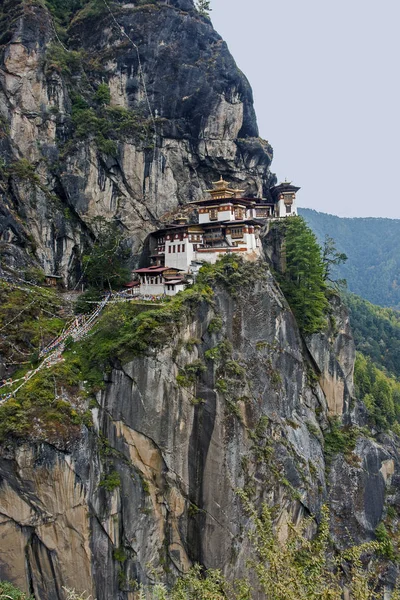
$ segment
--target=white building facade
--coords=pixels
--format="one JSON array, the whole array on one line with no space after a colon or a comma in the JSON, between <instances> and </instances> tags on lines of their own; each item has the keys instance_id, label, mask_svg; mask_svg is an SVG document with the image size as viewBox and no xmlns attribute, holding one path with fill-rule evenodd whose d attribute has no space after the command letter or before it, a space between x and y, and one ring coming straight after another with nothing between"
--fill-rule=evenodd
<instances>
[{"instance_id":1,"label":"white building facade","mask_svg":"<svg viewBox=\"0 0 400 600\"><path fill-rule=\"evenodd\" d=\"M261 254L260 232L267 219L274 219L297 215L296 192L300 189L287 181L271 189L269 199L244 198L242 190L230 188L228 183L221 178L209 192L209 198L191 203L198 210L198 223L190 225L185 217L178 218L174 223L159 230L150 236L150 266L135 271L140 280L140 295L173 295L185 287L185 275L195 274L202 262L215 263L223 254L236 253L249 260L256 260Z\"/></svg>"}]
</instances>

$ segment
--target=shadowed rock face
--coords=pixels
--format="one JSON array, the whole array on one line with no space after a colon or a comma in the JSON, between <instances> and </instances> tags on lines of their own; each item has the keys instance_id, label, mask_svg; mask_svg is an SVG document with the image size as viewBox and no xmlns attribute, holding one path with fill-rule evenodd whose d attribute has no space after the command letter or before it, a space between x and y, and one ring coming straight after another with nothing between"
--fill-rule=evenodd
<instances>
[{"instance_id":1,"label":"shadowed rock face","mask_svg":"<svg viewBox=\"0 0 400 600\"><path fill-rule=\"evenodd\" d=\"M92 412L94 427L69 444L12 443L0 449L0 578L10 579L40 600L63 600L62 585L87 593L100 600L134 600L134 584L153 582L153 567L162 581L170 582L195 561L223 569L229 577L242 574L251 550L245 534L250 526L234 491L243 487L278 508L277 523L285 537L288 523L308 514L319 515L322 502L332 503L332 532L337 545L346 544L346 530L355 541L369 540L385 512L385 501L400 511L399 462L396 443L387 435L373 441L360 434L352 454L334 458L327 474L322 440L330 416L343 416L344 423L365 425L365 409L352 399L354 351L347 315L334 297L332 305L336 326L303 341L286 302L266 266L265 277L232 297L223 289L216 290L215 305L200 304L162 351L151 351L125 365L115 364ZM63 274L71 285L79 278L81 250L92 241L91 220L98 215L121 222L136 254L149 231L158 225L161 215L201 196L219 174L244 188L246 194L266 195L275 180L269 169L273 149L259 138L249 83L237 68L224 43L207 20L198 15L191 0L173 0L142 6L121 2L114 12L129 41L107 11L76 16L68 32L68 48L85 52L83 66L62 68L47 52L55 37L49 13L42 6L4 2L9 19L0 62L0 154L0 250L3 261L16 269L39 263L48 271ZM108 83L112 106L136 113L144 135L112 133L117 150L109 155L99 148L93 132L77 139L71 116L74 93L91 99L102 81ZM193 389L178 385L177 376L182 368L199 358L205 365ZM205 353L227 339L232 345L229 368L206 357ZM277 239L268 245L272 262L281 260ZM222 330L210 332L209 325L217 314L222 320ZM223 389L233 379L233 392Z\"/></svg>"},{"instance_id":2,"label":"shadowed rock face","mask_svg":"<svg viewBox=\"0 0 400 600\"><path fill-rule=\"evenodd\" d=\"M42 600L62 599L61 586L90 591L99 600L132 599L135 582L151 583L153 567L167 583L197 560L209 567L221 567L229 577L242 575L251 552L246 534L250 526L236 495L237 488L251 490L258 502L265 500L277 507L277 520L284 538L288 523L310 513L318 517L323 501L332 503L332 532L338 545L347 544L347 530L354 541L370 540L384 513L385 494L394 506L398 500L392 489L398 475L398 454L392 439L386 436L375 442L361 435L351 456L337 456L326 477L323 438L330 408L322 386L310 377L310 369L319 367L321 383L334 372L341 398L340 408L348 422L354 422L356 410L350 415L348 397L351 379L345 367L352 361L352 346L341 344L341 331L310 340L306 350L293 316L267 267L265 276L235 297L217 288L213 304L202 303L180 325L173 340L158 352L153 351L124 365L117 365L106 379L105 389L97 395L98 408L92 409L94 428L61 450L45 444L24 444L1 449L0 467L0 534L3 549L0 558L0 576L13 580L24 589L30 589ZM205 367L192 387L182 387L176 377L183 368L200 359ZM211 360L207 351L228 340L233 347L223 361ZM223 321L221 330L210 332L209 325L217 315ZM341 306L336 306L337 315L344 317ZM225 392L223 382L234 384Z\"/></svg>"},{"instance_id":3,"label":"shadowed rock face","mask_svg":"<svg viewBox=\"0 0 400 600\"><path fill-rule=\"evenodd\" d=\"M0 240L7 245L8 263L22 267L21 251L31 250L30 261L36 259L47 271L61 273L70 284L79 278L81 249L92 240L91 221L97 216L118 220L126 232L135 254L139 251L147 234L157 226L162 215L203 196L213 180L221 175L244 188L247 194L266 195L275 178L269 171L273 149L258 136L251 89L247 80L237 67L225 43L213 29L209 20L200 16L190 2L159 2L144 6L124 2L113 7L117 24L106 8L95 13L84 11L76 15L68 31L67 48L81 53L77 63L71 63L74 55L63 50L55 37L51 17L45 9L37 5L15 8L16 16L9 25L11 40L1 51L0 113L4 126L0 142L4 162L0 220ZM72 101L79 95L97 110L101 108L93 99L100 82L109 84L111 107L125 109L136 115L141 135L113 130L111 137L114 151L107 153L96 144L97 130L77 138L71 118ZM13 164L23 159L35 168L38 179L26 172L16 173Z\"/></svg>"}]
</instances>

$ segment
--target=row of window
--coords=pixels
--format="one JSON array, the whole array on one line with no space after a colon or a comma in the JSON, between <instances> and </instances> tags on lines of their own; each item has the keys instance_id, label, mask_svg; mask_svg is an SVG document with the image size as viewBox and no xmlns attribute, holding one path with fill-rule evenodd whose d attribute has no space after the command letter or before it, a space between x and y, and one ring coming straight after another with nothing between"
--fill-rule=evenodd
<instances>
[{"instance_id":1,"label":"row of window","mask_svg":"<svg viewBox=\"0 0 400 600\"><path fill-rule=\"evenodd\" d=\"M184 252L185 252L185 244L177 244L179 245L169 246L168 252L170 253L174 253L179 252L177 253Z\"/></svg>"},{"instance_id":2,"label":"row of window","mask_svg":"<svg viewBox=\"0 0 400 600\"><path fill-rule=\"evenodd\" d=\"M235 220L242 220L244 217L244 210L239 208L240 209L236 208L234 212ZM219 220L218 219L218 209L210 209L209 213L209 217L211 221Z\"/></svg>"}]
</instances>

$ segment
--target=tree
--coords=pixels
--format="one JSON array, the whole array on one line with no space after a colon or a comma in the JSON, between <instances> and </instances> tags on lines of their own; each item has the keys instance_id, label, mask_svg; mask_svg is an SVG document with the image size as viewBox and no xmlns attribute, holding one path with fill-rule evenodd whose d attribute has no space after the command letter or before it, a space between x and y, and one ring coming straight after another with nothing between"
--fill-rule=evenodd
<instances>
[{"instance_id":1,"label":"tree","mask_svg":"<svg viewBox=\"0 0 400 600\"><path fill-rule=\"evenodd\" d=\"M285 271L277 274L283 292L286 297L295 316L300 329L304 334L310 334L320 330L326 323L325 315L328 308L328 302L326 296L326 286L325 277L326 269L316 237L301 217L294 217L276 225L282 229L284 237L284 250L286 258Z\"/></svg>"},{"instance_id":2,"label":"tree","mask_svg":"<svg viewBox=\"0 0 400 600\"><path fill-rule=\"evenodd\" d=\"M353 600L383 600L384 593L380 585L381 557L394 558L392 548L382 527L377 532L378 540L351 547L335 556L332 553L329 522L329 510L323 506L320 525L316 534L312 540L308 534L315 524L311 517L304 519L298 526L290 525L287 539L283 543L274 526L274 510L263 504L259 511L245 492L241 490L238 494L249 518L251 547L247 566L251 574L251 581L246 579L229 582L218 569L206 571L197 565L179 579L170 592L161 584L139 591L139 600L254 600L261 590L266 600L342 600L344 584ZM397 587L392 596L392 600L400 600Z\"/></svg>"},{"instance_id":3,"label":"tree","mask_svg":"<svg viewBox=\"0 0 400 600\"><path fill-rule=\"evenodd\" d=\"M211 4L210 0L196 0L196 1L195 5L197 10L202 16L209 17L209 14L212 9L211 8Z\"/></svg>"},{"instance_id":4,"label":"tree","mask_svg":"<svg viewBox=\"0 0 400 600\"><path fill-rule=\"evenodd\" d=\"M102 217L98 217L92 222L92 227L96 237L96 240L90 252L83 256L83 262L85 278L90 287L102 290L106 288L111 289L120 286L129 281L130 275L130 271L128 267L128 260L130 256L130 252L126 245L123 235L117 223L113 222L107 221Z\"/></svg>"},{"instance_id":5,"label":"tree","mask_svg":"<svg viewBox=\"0 0 400 600\"><path fill-rule=\"evenodd\" d=\"M346 262L348 258L346 254L338 251L337 252L335 240L328 235L325 236L324 244L322 250L322 259L324 266L324 277L325 281L328 281L337 285L345 285L346 281L343 279L335 280L331 279L332 267L337 266Z\"/></svg>"}]
</instances>

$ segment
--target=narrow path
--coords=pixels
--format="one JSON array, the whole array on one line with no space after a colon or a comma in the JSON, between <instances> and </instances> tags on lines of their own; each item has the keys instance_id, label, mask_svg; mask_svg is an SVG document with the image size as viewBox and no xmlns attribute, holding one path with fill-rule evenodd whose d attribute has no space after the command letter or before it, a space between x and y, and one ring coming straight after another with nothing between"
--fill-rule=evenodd
<instances>
[{"instance_id":1,"label":"narrow path","mask_svg":"<svg viewBox=\"0 0 400 600\"><path fill-rule=\"evenodd\" d=\"M117 293L115 294L110 293L100 302L89 316L83 315L76 316L53 341L40 351L39 358L43 359L37 368L29 371L21 378L14 380L11 378L5 381L0 387L0 406L15 395L28 381L44 368L48 368L64 360L62 356L65 349L65 343L68 338L72 338L74 342L84 339L93 328L98 318L105 307L108 303L117 303L131 301L141 304L152 302L147 306L163 306L163 303L157 302L157 299L152 297L131 297L127 298ZM7 388L13 388L16 384L20 384L10 392L1 394L1 391Z\"/></svg>"},{"instance_id":2,"label":"narrow path","mask_svg":"<svg viewBox=\"0 0 400 600\"><path fill-rule=\"evenodd\" d=\"M13 387L19 383L17 387L11 391L5 394L0 394L0 406L5 402L16 394L28 381L44 368L48 368L64 360L62 356L65 349L65 342L70 336L75 341L79 341L85 337L93 327L102 311L112 297L110 294L100 302L92 313L88 317L81 315L75 318L70 325L65 328L61 335L56 338L45 348L40 353L39 357L43 359L37 368L29 371L22 377L16 380L8 379L0 386L0 390L9 387Z\"/></svg>"}]
</instances>

